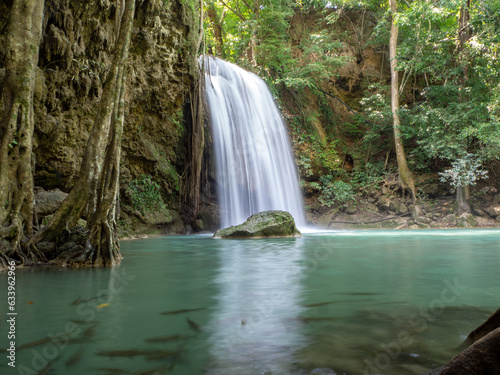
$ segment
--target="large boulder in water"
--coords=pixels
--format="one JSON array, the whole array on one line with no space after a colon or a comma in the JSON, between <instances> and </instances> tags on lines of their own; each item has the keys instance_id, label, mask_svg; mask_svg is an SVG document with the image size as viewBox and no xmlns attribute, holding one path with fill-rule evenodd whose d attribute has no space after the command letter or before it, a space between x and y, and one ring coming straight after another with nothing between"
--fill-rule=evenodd
<instances>
[{"instance_id":1,"label":"large boulder in water","mask_svg":"<svg viewBox=\"0 0 500 375\"><path fill-rule=\"evenodd\" d=\"M451 360L447 365L434 370L423 375L496 375L500 374L500 310L499 308L486 322L470 333L460 348L466 348L462 352Z\"/></svg>"},{"instance_id":2,"label":"large boulder in water","mask_svg":"<svg viewBox=\"0 0 500 375\"><path fill-rule=\"evenodd\" d=\"M500 374L500 328L497 328L476 342L450 361L438 374L441 375L496 375Z\"/></svg>"},{"instance_id":3,"label":"large boulder in water","mask_svg":"<svg viewBox=\"0 0 500 375\"><path fill-rule=\"evenodd\" d=\"M300 231L296 228L294 219L292 215L285 211L272 210L258 213L251 216L242 224L235 226L233 226L216 231L213 237L217 239L224 238L254 238L277 237L297 237L301 236Z\"/></svg>"}]
</instances>

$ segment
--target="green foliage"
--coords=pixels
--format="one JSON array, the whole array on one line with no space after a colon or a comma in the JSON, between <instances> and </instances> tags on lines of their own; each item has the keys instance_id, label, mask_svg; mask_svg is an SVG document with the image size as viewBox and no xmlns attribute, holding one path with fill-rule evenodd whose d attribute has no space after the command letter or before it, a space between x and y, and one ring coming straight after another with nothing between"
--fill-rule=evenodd
<instances>
[{"instance_id":1,"label":"green foliage","mask_svg":"<svg viewBox=\"0 0 500 375\"><path fill-rule=\"evenodd\" d=\"M387 47L391 22L388 0L344 0L331 2L320 0L285 1L269 0L254 2L231 0L222 2L210 0L207 4L213 5L222 28L223 57L255 72L265 79L277 100L286 89L297 105L295 109L287 102L293 139L298 153L298 164L302 177L312 177L316 172L338 177L340 162L337 153L344 146L341 140L332 144L331 139L347 139L357 142L355 148L348 151L356 160L377 161L384 155L393 156L392 112L390 106L390 88L384 80L377 84L371 77L361 84L367 88L359 107L351 105L369 124L356 118L336 122L331 103L324 103L323 94L315 88L326 89L326 84L337 83L338 73L346 62L346 45L356 48L357 58L364 59L363 50L369 45L388 62ZM480 156L485 163L500 158L500 2L493 0L471 1L469 26L470 36L461 46L459 16L464 0L411 0L399 3L396 20L399 30L397 55L400 74L400 102L401 133L411 169L418 172L435 170L442 160L454 161L472 153ZM350 185L355 188L373 184L384 175L378 163L359 167L353 172ZM207 17L205 24L207 45L215 52L214 26ZM331 183L318 182L326 198L332 200ZM371 34L365 33L368 22L374 28ZM356 17L363 20L358 24Z\"/></svg>"},{"instance_id":2,"label":"green foliage","mask_svg":"<svg viewBox=\"0 0 500 375\"><path fill-rule=\"evenodd\" d=\"M473 154L468 154L454 161L451 168L439 173L441 182L445 182L449 180L451 185L454 187L462 187L471 185L475 185L477 180L487 178L487 171L482 169L482 161Z\"/></svg>"},{"instance_id":3,"label":"green foliage","mask_svg":"<svg viewBox=\"0 0 500 375\"><path fill-rule=\"evenodd\" d=\"M364 166L360 167L356 167L351 174L351 183L356 189L365 188L369 186L377 186L379 182L383 180L389 173L389 171L385 171L383 163L373 163L368 162Z\"/></svg>"},{"instance_id":4,"label":"green foliage","mask_svg":"<svg viewBox=\"0 0 500 375\"><path fill-rule=\"evenodd\" d=\"M470 95L467 101L461 100L460 96L462 91L458 85L431 86L424 93L426 101L419 106L406 113L406 117L417 140L418 148L430 158L438 158L453 160L463 156L472 151L489 158L494 158L500 156L500 150L498 146L498 137L500 133L498 123L491 121L491 115L488 97L485 94L484 85L472 82L474 95Z\"/></svg>"},{"instance_id":5,"label":"green foliage","mask_svg":"<svg viewBox=\"0 0 500 375\"><path fill-rule=\"evenodd\" d=\"M298 156L297 163L297 164L302 176L309 177L313 175L313 171L311 163L311 160L309 156L305 154L301 154Z\"/></svg>"},{"instance_id":6,"label":"green foliage","mask_svg":"<svg viewBox=\"0 0 500 375\"><path fill-rule=\"evenodd\" d=\"M160 191L160 186L156 182L152 180L152 176L148 175L141 175L137 178L130 182L128 187L131 194L132 203L133 207L142 213L164 207L165 206Z\"/></svg>"},{"instance_id":7,"label":"green foliage","mask_svg":"<svg viewBox=\"0 0 500 375\"><path fill-rule=\"evenodd\" d=\"M353 186L350 184L341 180L337 180L333 175L325 175L320 178L321 184L316 183L316 184L311 183L311 186L316 188L320 190L320 194L319 201L324 205L330 207L335 204L344 207L351 201L355 201L355 194Z\"/></svg>"}]
</instances>

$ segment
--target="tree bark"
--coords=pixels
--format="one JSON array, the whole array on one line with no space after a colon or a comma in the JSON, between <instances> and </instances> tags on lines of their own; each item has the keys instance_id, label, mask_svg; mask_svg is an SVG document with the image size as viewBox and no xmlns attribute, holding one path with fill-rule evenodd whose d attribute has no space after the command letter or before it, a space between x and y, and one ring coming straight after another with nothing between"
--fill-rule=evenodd
<instances>
[{"instance_id":1,"label":"tree bark","mask_svg":"<svg viewBox=\"0 0 500 375\"><path fill-rule=\"evenodd\" d=\"M395 147L396 152L400 184L403 189L409 188L412 194L413 204L416 200L416 194L415 185L412 173L408 167L400 130L400 119L398 114L400 97L399 96L398 73L396 69L397 63L396 53L397 49L398 27L395 22L395 16L397 12L397 7L396 0L390 0L390 5L392 16L390 39L390 59L391 81L391 109L393 117L393 128Z\"/></svg>"},{"instance_id":2,"label":"tree bark","mask_svg":"<svg viewBox=\"0 0 500 375\"><path fill-rule=\"evenodd\" d=\"M196 220L198 215L201 197L201 178L202 162L205 139L203 124L203 102L204 74L200 74L198 79L194 82L190 92L191 134L189 148L190 158L189 191L188 195L190 208L189 219L192 223Z\"/></svg>"},{"instance_id":3,"label":"tree bark","mask_svg":"<svg viewBox=\"0 0 500 375\"><path fill-rule=\"evenodd\" d=\"M189 94L190 102L189 115L191 123L191 129L188 138L189 172L187 179L188 215L188 219L193 225L198 216L201 198L201 177L202 165L205 137L203 126L204 122L204 84L205 84L203 71L205 62L205 57L203 57L201 71L195 79L190 89ZM203 34L203 0L200 0L200 23L199 27L200 33L200 38L196 47L197 54L200 49L202 41L201 37Z\"/></svg>"},{"instance_id":4,"label":"tree bark","mask_svg":"<svg viewBox=\"0 0 500 375\"><path fill-rule=\"evenodd\" d=\"M459 57L458 59L461 66L463 75L461 78L461 83L460 100L462 101L466 100L465 91L465 86L467 85L469 78L469 64L468 60L464 56L465 47L468 41L472 36L472 32L471 28L469 24L470 16L470 0L466 0L460 9L459 26L458 38L459 42Z\"/></svg>"},{"instance_id":5,"label":"tree bark","mask_svg":"<svg viewBox=\"0 0 500 375\"><path fill-rule=\"evenodd\" d=\"M135 9L135 0L127 0L125 6L116 43L113 61L105 83L103 92L83 159L78 180L68 196L63 202L50 222L29 241L27 246L34 246L41 241L50 241L63 232L72 229L84 212L88 209L89 222L87 226L90 230L85 251L77 260L87 263L98 265L111 265L120 260L118 244L116 237L116 207L118 184L121 140L123 129L123 110L125 71L125 65L128 55Z\"/></svg>"},{"instance_id":6,"label":"tree bark","mask_svg":"<svg viewBox=\"0 0 500 375\"><path fill-rule=\"evenodd\" d=\"M470 0L466 0L460 9L459 24L458 39L459 43L458 48L458 62L462 69L462 75L460 78L460 89L459 102L465 102L468 100L466 92L469 79L469 61L464 55L465 51L465 47L468 41L472 36L472 31L469 24L470 16L469 9L470 11ZM456 192L457 210L458 214L471 211L470 202L470 186L466 186L462 187L457 187Z\"/></svg>"},{"instance_id":7,"label":"tree bark","mask_svg":"<svg viewBox=\"0 0 500 375\"><path fill-rule=\"evenodd\" d=\"M212 25L212 28L217 45L216 46L217 55L225 59L223 35L222 26L218 17L216 8L213 2L209 2L207 6L207 11L206 13Z\"/></svg>"},{"instance_id":8,"label":"tree bark","mask_svg":"<svg viewBox=\"0 0 500 375\"><path fill-rule=\"evenodd\" d=\"M33 181L33 159L32 154L34 123L33 99L37 64L42 31L44 1L38 0L15 0L12 5L6 42L5 76L0 86L0 99L3 103L0 108L0 267L9 257L16 258L23 263L35 260L38 254L28 251L22 251L21 244L24 235L31 236L33 231L33 214L34 204Z\"/></svg>"}]
</instances>

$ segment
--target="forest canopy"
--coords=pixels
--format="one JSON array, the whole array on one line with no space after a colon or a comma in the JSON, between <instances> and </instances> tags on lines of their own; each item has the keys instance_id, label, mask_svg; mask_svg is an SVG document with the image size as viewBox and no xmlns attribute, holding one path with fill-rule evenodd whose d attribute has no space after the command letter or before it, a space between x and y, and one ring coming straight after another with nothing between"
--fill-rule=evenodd
<instances>
[{"instance_id":1,"label":"forest canopy","mask_svg":"<svg viewBox=\"0 0 500 375\"><path fill-rule=\"evenodd\" d=\"M499 85L500 2L492 0L480 1L448 0L438 1L418 0L414 1L397 1L398 10L394 17L399 30L396 69L399 73L401 99L399 105L402 138L407 146L410 166L416 171L428 171L437 163L441 168L471 153L491 167L500 156ZM205 2L206 51L242 65L266 78L271 85L290 87L300 92L307 88L322 101L320 90L328 90L342 72L342 68L349 59L365 59L363 52L371 48L389 59L387 47L390 31L391 13L388 1L332 1L220 0ZM390 131L391 121L389 80L382 75L360 83L358 90L364 91L363 97L352 105L370 123L363 131L362 142L365 146L356 151L367 157L378 147L381 151L391 145L383 143ZM345 53L354 46L358 51Z\"/></svg>"}]
</instances>

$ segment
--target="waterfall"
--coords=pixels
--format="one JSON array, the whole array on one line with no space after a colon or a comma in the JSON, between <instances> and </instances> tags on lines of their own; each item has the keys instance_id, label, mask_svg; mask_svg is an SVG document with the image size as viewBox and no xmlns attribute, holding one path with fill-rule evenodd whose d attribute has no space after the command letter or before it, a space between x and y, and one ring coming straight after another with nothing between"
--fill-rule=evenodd
<instances>
[{"instance_id":1,"label":"waterfall","mask_svg":"<svg viewBox=\"0 0 500 375\"><path fill-rule=\"evenodd\" d=\"M264 81L254 74L226 61L210 56L205 56L205 80L206 94L213 131L219 201L221 213L221 225L225 227L242 223L252 214L267 210L282 210L290 212L294 218L298 227L304 226L305 222L302 199L299 189L299 180L287 133L279 111Z\"/></svg>"}]
</instances>

